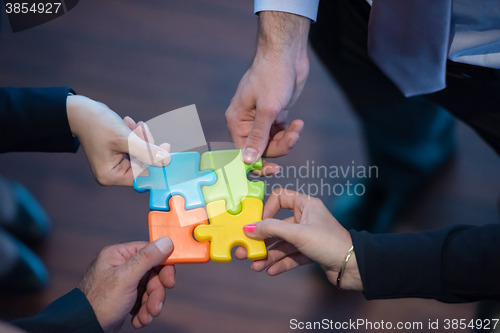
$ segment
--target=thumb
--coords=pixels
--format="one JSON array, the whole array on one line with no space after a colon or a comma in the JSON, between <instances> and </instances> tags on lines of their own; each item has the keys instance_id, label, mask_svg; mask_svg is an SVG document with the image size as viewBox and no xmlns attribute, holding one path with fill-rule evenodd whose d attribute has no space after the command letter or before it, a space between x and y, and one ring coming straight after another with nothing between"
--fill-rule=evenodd
<instances>
[{"instance_id":1,"label":"thumb","mask_svg":"<svg viewBox=\"0 0 500 333\"><path fill-rule=\"evenodd\" d=\"M269 142L270 130L272 125L276 118L277 112L266 110L268 109L257 109L253 126L249 134L244 147L243 148L242 156L243 160L246 164L253 164L262 156Z\"/></svg>"},{"instance_id":2,"label":"thumb","mask_svg":"<svg viewBox=\"0 0 500 333\"><path fill-rule=\"evenodd\" d=\"M136 157L140 162L150 165L162 166L170 164L171 157L169 151L168 152L169 145L163 143L160 147L153 144L147 142L143 140L133 132L130 132L128 139L128 148L127 152L132 156Z\"/></svg>"},{"instance_id":3,"label":"thumb","mask_svg":"<svg viewBox=\"0 0 500 333\"><path fill-rule=\"evenodd\" d=\"M289 223L281 220L275 219L266 219L259 222L246 225L243 228L245 235L250 238L257 239L278 238L290 243L295 246L300 240L304 236L303 232L298 224L293 223Z\"/></svg>"},{"instance_id":4,"label":"thumb","mask_svg":"<svg viewBox=\"0 0 500 333\"><path fill-rule=\"evenodd\" d=\"M132 281L138 281L151 269L156 266L157 266L171 254L173 250L173 244L169 237L162 237L149 244L142 248L126 261L125 267L126 273Z\"/></svg>"}]
</instances>

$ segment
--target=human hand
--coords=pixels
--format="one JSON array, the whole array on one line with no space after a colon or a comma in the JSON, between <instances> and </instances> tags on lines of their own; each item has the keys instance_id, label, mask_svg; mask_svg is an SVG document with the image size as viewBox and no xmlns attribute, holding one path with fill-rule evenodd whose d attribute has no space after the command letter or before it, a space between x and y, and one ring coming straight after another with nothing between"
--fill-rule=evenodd
<instances>
[{"instance_id":1,"label":"human hand","mask_svg":"<svg viewBox=\"0 0 500 333\"><path fill-rule=\"evenodd\" d=\"M173 288L175 283L175 267L170 265L164 266L157 266L169 256L173 249L173 245L169 237L163 237L151 243L145 242L134 242L114 245L104 248L94 262L89 268L79 286L80 290L86 295L104 332L118 332L122 326L128 313L132 314L132 325L136 328L140 328L151 323L152 319L161 313L165 297L165 288Z\"/></svg>"},{"instance_id":2,"label":"human hand","mask_svg":"<svg viewBox=\"0 0 500 333\"><path fill-rule=\"evenodd\" d=\"M121 185L132 186L134 175L128 154L132 155L145 164L161 166L170 163L169 144L163 144L156 147L150 136L141 135L142 131L136 131L137 125L129 116L123 120L105 105L85 97L77 96L67 96L67 109L68 119L72 132L79 140L86 153L89 162L97 181L103 185Z\"/></svg>"},{"instance_id":3,"label":"human hand","mask_svg":"<svg viewBox=\"0 0 500 333\"><path fill-rule=\"evenodd\" d=\"M267 258L253 262L252 269L259 272L266 268L269 275L274 276L290 270L296 267L314 262L318 262L326 273L328 279L332 284L337 285L337 277L343 260L352 245L352 241L349 233L331 214L320 199L315 198L292 191L280 189L273 191L265 205L263 213L263 221L247 225L243 229L248 237L256 239L265 239L267 245L274 244L269 248ZM353 253L345 268L341 283L342 290L363 290L355 254ZM278 220L273 218L281 208L292 210L294 216L282 220ZM235 254L237 258L242 259L246 258L246 250L240 246Z\"/></svg>"},{"instance_id":4,"label":"human hand","mask_svg":"<svg viewBox=\"0 0 500 333\"><path fill-rule=\"evenodd\" d=\"M309 71L309 62L307 54L307 36L310 22L307 18L289 13L265 11L259 14L259 39L257 51L252 65L240 82L236 92L226 113L226 119L230 133L234 142L243 150L243 159L245 163L251 164L257 161L261 156L268 157L277 157L286 155L299 139L304 123L300 120L295 120L286 128L286 122L289 108L294 104L304 87ZM277 164L265 162L262 169L253 172L261 175L274 174L280 171Z\"/></svg>"}]
</instances>

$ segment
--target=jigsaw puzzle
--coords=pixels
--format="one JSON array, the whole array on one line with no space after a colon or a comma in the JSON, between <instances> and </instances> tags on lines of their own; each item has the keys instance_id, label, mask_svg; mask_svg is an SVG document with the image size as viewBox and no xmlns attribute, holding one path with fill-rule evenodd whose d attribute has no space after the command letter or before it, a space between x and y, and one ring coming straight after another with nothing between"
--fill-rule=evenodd
<instances>
[{"instance_id":1,"label":"jigsaw puzzle","mask_svg":"<svg viewBox=\"0 0 500 333\"><path fill-rule=\"evenodd\" d=\"M241 202L246 197L251 197L263 200L264 196L264 182L260 181L256 182L248 181L247 176L248 172L255 170L259 170L263 167L261 158L255 163L251 165L245 164L241 157L241 150L222 150L220 151L213 151L204 153L201 158L200 167L201 170L214 170L217 176L217 182L212 186L207 186L202 189L204 200L208 203L223 200L226 202L226 210L232 214L238 214L241 210Z\"/></svg>"},{"instance_id":2,"label":"jigsaw puzzle","mask_svg":"<svg viewBox=\"0 0 500 333\"><path fill-rule=\"evenodd\" d=\"M264 189L264 182L252 182L247 179L247 173L253 170L262 168L262 160L248 166L241 160L241 150L224 150L204 153L201 157L198 152L171 153L171 163L163 167L147 166L148 174L135 177L133 185L138 192L150 192L150 202L149 225L150 241L166 236L172 239L174 246L173 254L161 264L179 264L206 263L211 259L216 262L231 262L231 250L234 246L241 245L247 249L248 259L253 260L264 259L267 253L264 241L254 240L245 236L242 226L262 220ZM206 210L201 207L206 204ZM210 223L207 220L207 212Z\"/></svg>"},{"instance_id":3,"label":"jigsaw puzzle","mask_svg":"<svg viewBox=\"0 0 500 333\"><path fill-rule=\"evenodd\" d=\"M241 212L235 216L226 211L226 205L225 201L218 201L207 204L207 211L211 225L201 225L195 228L194 234L196 239L201 242L210 241L210 257L213 262L231 262L231 249L235 246L239 245L245 247L247 251L247 259L254 260L264 259L267 255L266 245L263 240L256 240L248 238L243 231L244 225L262 220L263 202L256 198L247 197L241 202L242 208Z\"/></svg>"},{"instance_id":4,"label":"jigsaw puzzle","mask_svg":"<svg viewBox=\"0 0 500 333\"><path fill-rule=\"evenodd\" d=\"M170 198L169 202L170 212L156 211L149 212L149 226L150 242L162 237L166 236L170 238L175 246L171 256L161 263L162 265L171 264L183 264L206 263L210 260L209 251L209 244L197 242L192 236L195 228L200 225L208 225L207 215L204 208L198 208L186 211L185 208L185 201L183 197L176 194Z\"/></svg>"},{"instance_id":5,"label":"jigsaw puzzle","mask_svg":"<svg viewBox=\"0 0 500 333\"><path fill-rule=\"evenodd\" d=\"M168 203L169 198L174 195L182 195L186 202L186 209L191 209L203 206L205 202L202 195L201 186L206 185L212 185L216 183L216 174L211 170L199 171L200 154L197 152L184 152L180 153L171 153L171 161L168 165L163 167L147 166L149 176L140 176L136 178L133 183L134 189L139 192L143 192L150 191L150 210L170 211Z\"/></svg>"}]
</instances>

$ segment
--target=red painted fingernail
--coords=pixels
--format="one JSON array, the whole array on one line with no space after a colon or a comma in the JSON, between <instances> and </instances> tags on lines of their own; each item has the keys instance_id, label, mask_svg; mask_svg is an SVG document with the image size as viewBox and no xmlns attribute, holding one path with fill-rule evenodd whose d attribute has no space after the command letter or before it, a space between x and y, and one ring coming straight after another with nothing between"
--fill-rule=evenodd
<instances>
[{"instance_id":1,"label":"red painted fingernail","mask_svg":"<svg viewBox=\"0 0 500 333\"><path fill-rule=\"evenodd\" d=\"M246 233L254 233L256 230L256 224L248 224L243 227L243 231Z\"/></svg>"}]
</instances>

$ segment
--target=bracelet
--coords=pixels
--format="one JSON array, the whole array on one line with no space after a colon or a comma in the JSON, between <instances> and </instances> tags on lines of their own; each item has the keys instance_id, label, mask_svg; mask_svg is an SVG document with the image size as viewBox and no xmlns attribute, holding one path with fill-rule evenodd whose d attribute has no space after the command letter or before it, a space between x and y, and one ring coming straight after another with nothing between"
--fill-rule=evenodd
<instances>
[{"instance_id":1,"label":"bracelet","mask_svg":"<svg viewBox=\"0 0 500 333\"><path fill-rule=\"evenodd\" d=\"M337 288L342 291L343 290L340 286L341 279L343 275L345 268L351 256L354 251L354 246L352 246L347 253L342 263L338 274L337 281Z\"/></svg>"}]
</instances>

